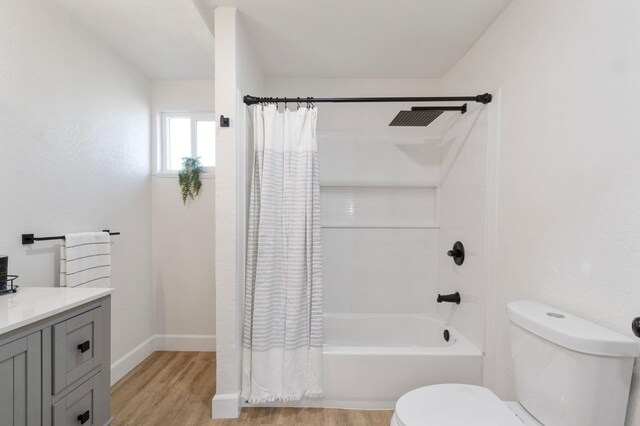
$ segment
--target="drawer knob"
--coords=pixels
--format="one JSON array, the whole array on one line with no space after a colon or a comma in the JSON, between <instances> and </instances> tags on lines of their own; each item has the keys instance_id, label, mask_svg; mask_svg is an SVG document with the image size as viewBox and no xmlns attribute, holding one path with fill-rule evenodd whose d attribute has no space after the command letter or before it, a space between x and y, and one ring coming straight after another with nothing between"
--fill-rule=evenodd
<instances>
[{"instance_id":1,"label":"drawer knob","mask_svg":"<svg viewBox=\"0 0 640 426\"><path fill-rule=\"evenodd\" d=\"M83 424L87 422L90 418L90 411L88 410L82 414L77 417L78 422L81 424Z\"/></svg>"},{"instance_id":2,"label":"drawer knob","mask_svg":"<svg viewBox=\"0 0 640 426\"><path fill-rule=\"evenodd\" d=\"M88 340L77 346L81 353L83 353L89 350L90 348L90 341Z\"/></svg>"}]
</instances>

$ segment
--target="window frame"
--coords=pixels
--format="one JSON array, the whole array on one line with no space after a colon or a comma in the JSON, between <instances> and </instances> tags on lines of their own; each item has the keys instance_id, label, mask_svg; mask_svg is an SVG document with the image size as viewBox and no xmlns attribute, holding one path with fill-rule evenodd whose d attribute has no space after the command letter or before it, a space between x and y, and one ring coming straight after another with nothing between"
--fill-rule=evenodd
<instances>
[{"instance_id":1,"label":"window frame","mask_svg":"<svg viewBox=\"0 0 640 426\"><path fill-rule=\"evenodd\" d=\"M169 155L170 143L168 135L169 133L169 118L189 118L191 121L191 153L197 154L197 121L212 121L216 129L216 137L214 141L214 150L217 142L217 124L215 118L215 113L212 111L162 111L160 114L160 142L159 146L160 150L158 175L177 176L179 170L174 170L169 168ZM215 173L215 165L204 167L205 174L200 177L214 177Z\"/></svg>"}]
</instances>

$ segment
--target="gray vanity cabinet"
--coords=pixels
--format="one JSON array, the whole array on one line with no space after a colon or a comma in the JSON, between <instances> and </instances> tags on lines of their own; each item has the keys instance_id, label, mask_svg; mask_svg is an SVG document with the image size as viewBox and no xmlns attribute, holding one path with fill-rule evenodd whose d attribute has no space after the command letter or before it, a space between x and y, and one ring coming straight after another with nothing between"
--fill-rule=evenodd
<instances>
[{"instance_id":1,"label":"gray vanity cabinet","mask_svg":"<svg viewBox=\"0 0 640 426\"><path fill-rule=\"evenodd\" d=\"M91 302L65 310L0 336L0 426L108 426L112 420L110 412L110 295Z\"/></svg>"},{"instance_id":2,"label":"gray vanity cabinet","mask_svg":"<svg viewBox=\"0 0 640 426\"><path fill-rule=\"evenodd\" d=\"M41 424L41 384L42 380L41 363L41 333L37 332L0 346L0 425L5 426L37 426Z\"/></svg>"}]
</instances>

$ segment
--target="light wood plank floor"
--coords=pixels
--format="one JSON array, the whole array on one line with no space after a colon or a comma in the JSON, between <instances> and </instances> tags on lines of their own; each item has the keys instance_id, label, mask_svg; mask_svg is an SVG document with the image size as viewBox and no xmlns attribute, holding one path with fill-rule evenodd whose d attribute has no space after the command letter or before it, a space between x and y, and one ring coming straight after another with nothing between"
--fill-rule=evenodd
<instances>
[{"instance_id":1,"label":"light wood plank floor","mask_svg":"<svg viewBox=\"0 0 640 426\"><path fill-rule=\"evenodd\" d=\"M215 353L181 352L156 352L144 361L131 372L112 387L112 413L116 419L113 426L133 425L138 426L150 425L157 426L213 426L258 425L286 426L290 425L313 426L327 425L334 426L352 425L357 426L388 426L392 415L392 411L368 411L325 409L261 408L244 408L239 419L214 421L210 418L211 406L211 399L215 391L215 377L216 365Z\"/></svg>"}]
</instances>

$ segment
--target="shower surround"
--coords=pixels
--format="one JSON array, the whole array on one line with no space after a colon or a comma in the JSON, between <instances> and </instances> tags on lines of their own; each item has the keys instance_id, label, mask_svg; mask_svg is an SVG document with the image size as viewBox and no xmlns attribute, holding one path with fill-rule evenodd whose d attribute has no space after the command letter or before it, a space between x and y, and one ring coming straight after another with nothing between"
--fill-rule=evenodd
<instances>
[{"instance_id":1,"label":"shower surround","mask_svg":"<svg viewBox=\"0 0 640 426\"><path fill-rule=\"evenodd\" d=\"M481 384L483 372L484 289L486 262L486 223L487 107L471 104L466 114L445 113L429 126L420 128L387 127L399 110L408 108L406 103L383 103L379 104L323 104L319 106L317 130L320 171L324 306L323 385L325 394L323 399L265 405L314 406L352 408L390 409L403 393L420 386L447 382ZM439 96L439 82L434 80L267 79L264 92L287 96L306 93L319 97L354 96ZM463 240L468 251L465 264L457 267L445 253L456 240ZM437 293L462 292L462 305L440 306L436 302ZM445 329L449 332L449 341L444 339Z\"/></svg>"}]
</instances>

